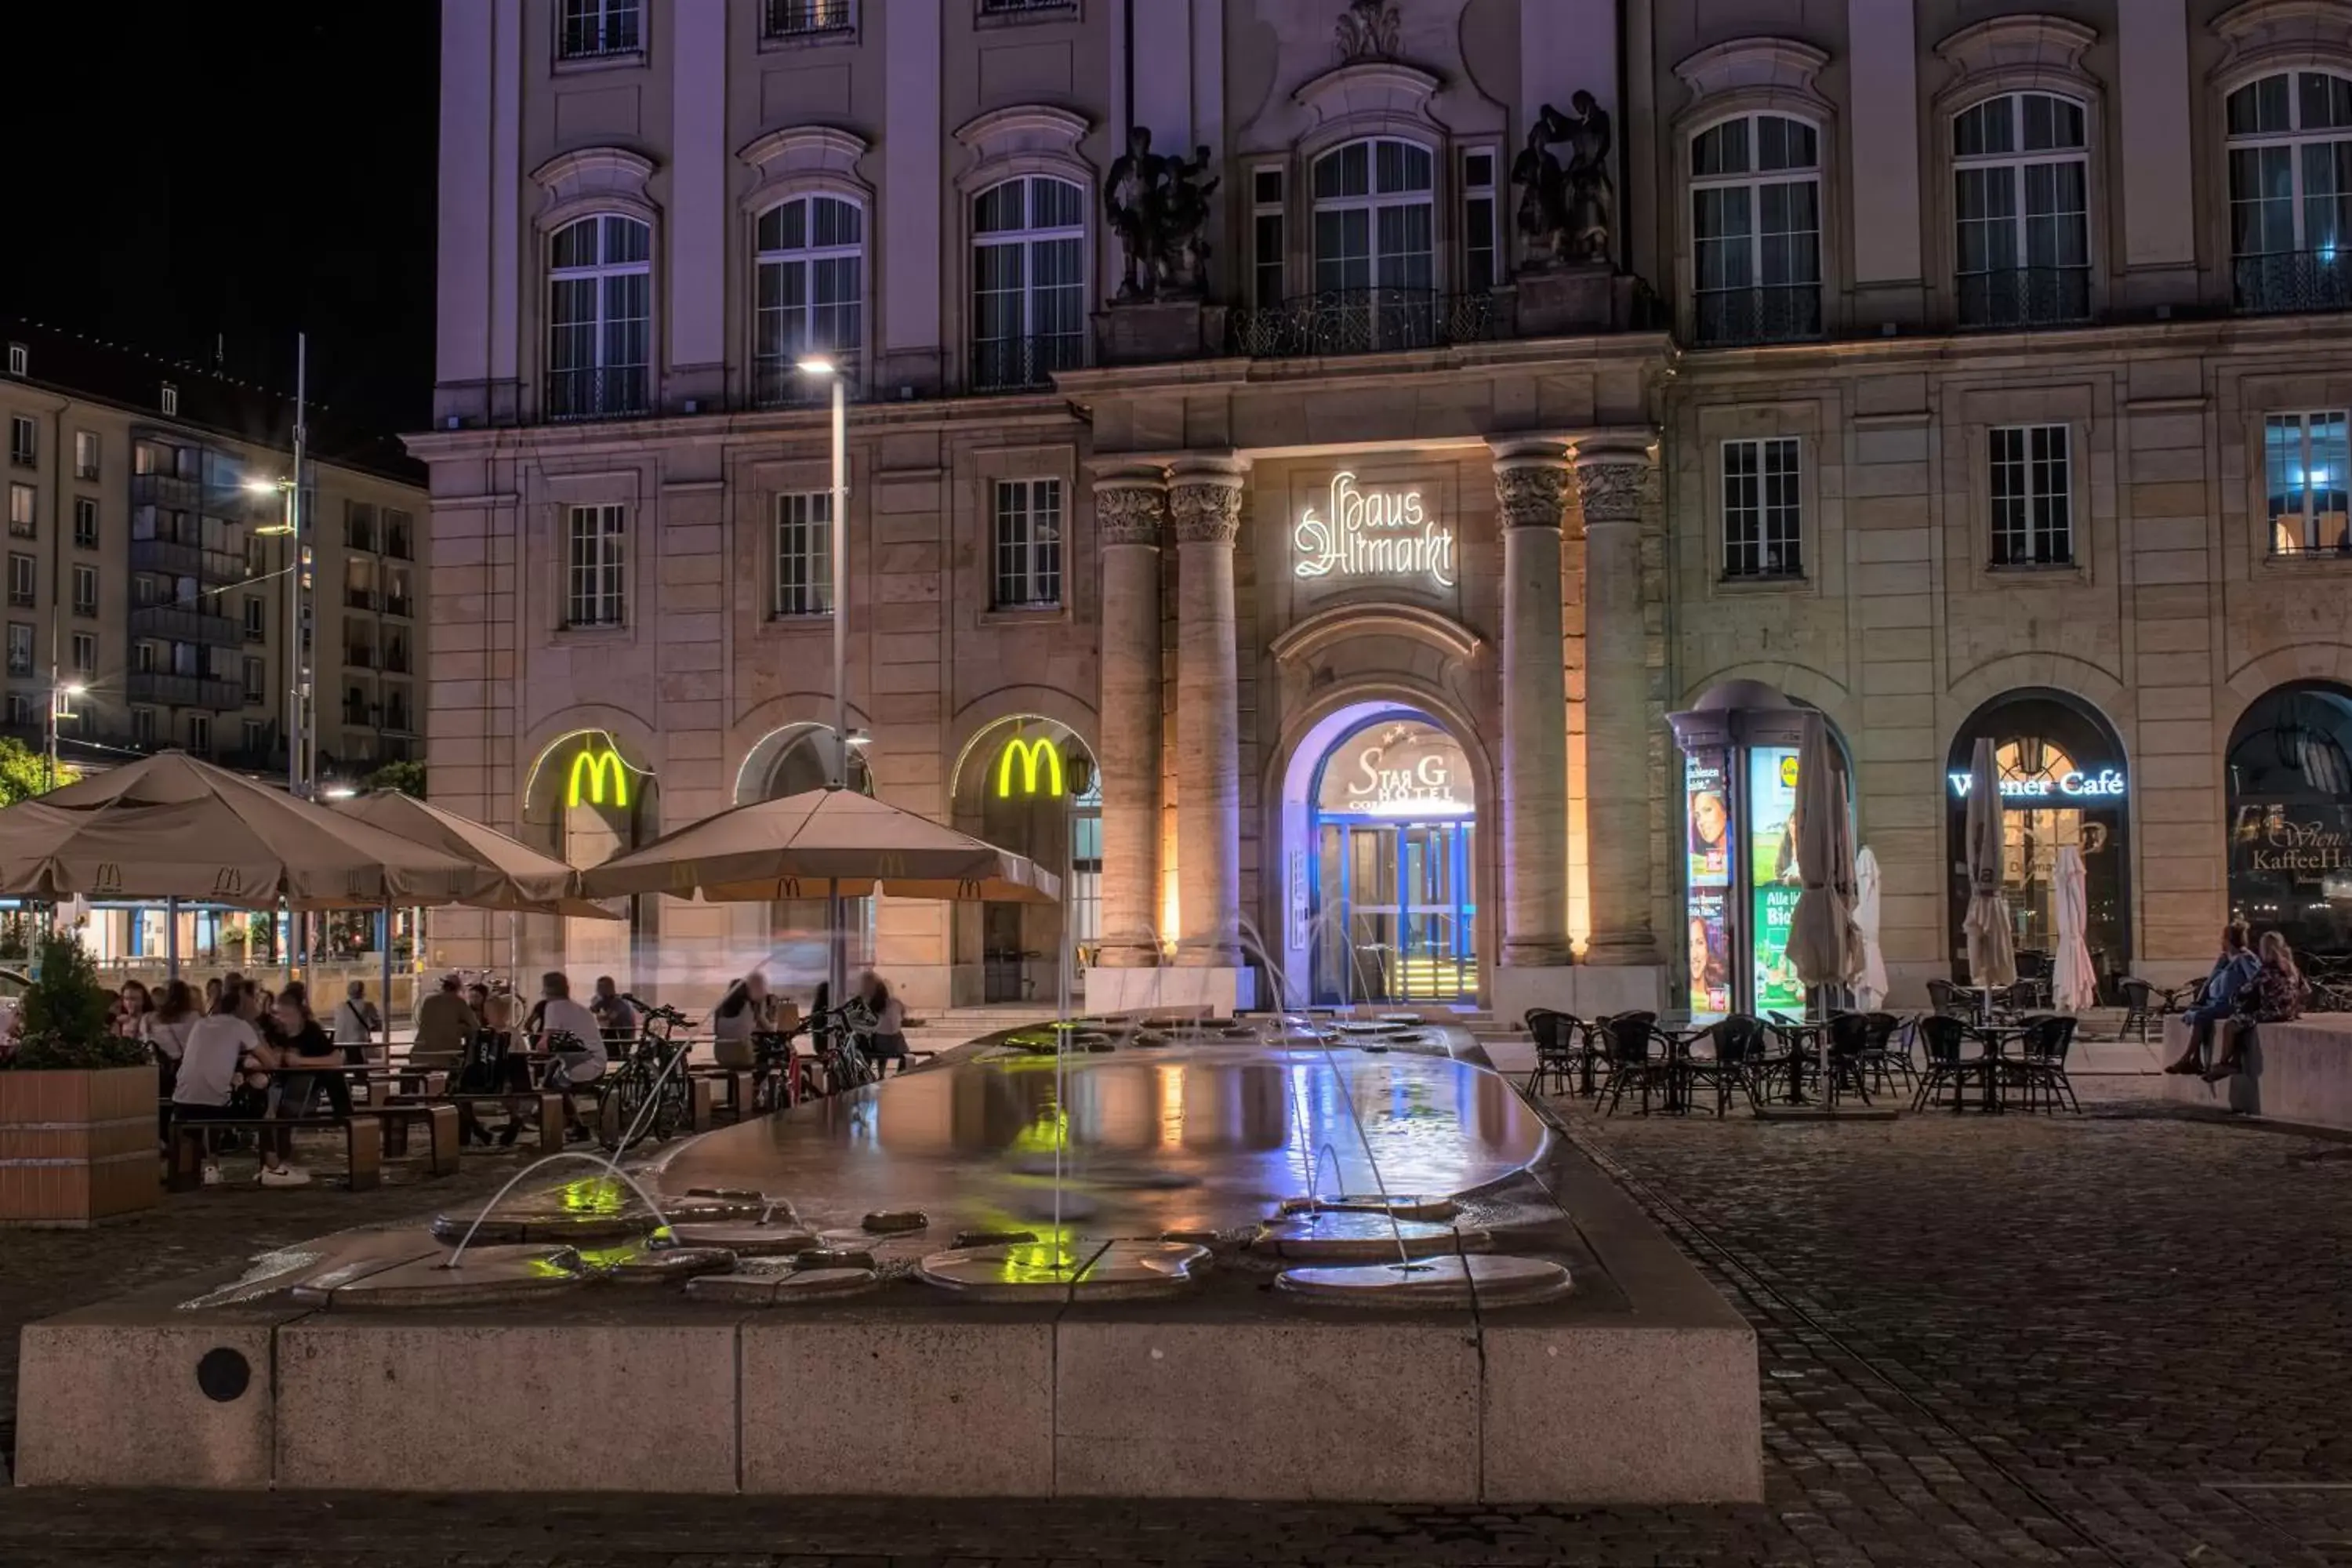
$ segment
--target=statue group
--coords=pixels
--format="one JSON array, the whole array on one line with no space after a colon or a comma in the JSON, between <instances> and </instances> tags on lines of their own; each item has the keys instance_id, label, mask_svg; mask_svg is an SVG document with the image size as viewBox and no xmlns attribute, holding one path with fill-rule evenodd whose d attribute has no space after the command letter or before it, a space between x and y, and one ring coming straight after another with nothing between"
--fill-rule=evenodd
<instances>
[{"instance_id":1,"label":"statue group","mask_svg":"<svg viewBox=\"0 0 2352 1568\"><path fill-rule=\"evenodd\" d=\"M1524 187L1517 209L1517 226L1527 240L1530 266L1607 265L1611 260L1615 191L1607 169L1612 142L1611 119L1590 92L1580 89L1571 98L1572 117L1546 103L1530 127L1527 143L1513 163L1512 181ZM1565 144L1570 154L1565 165L1551 149Z\"/></svg>"},{"instance_id":2,"label":"statue group","mask_svg":"<svg viewBox=\"0 0 2352 1568\"><path fill-rule=\"evenodd\" d=\"M1152 153L1150 130L1138 126L1130 132L1129 150L1113 163L1104 181L1104 198L1108 224L1122 240L1126 268L1118 296L1122 299L1148 299L1200 292L1203 283L1208 249L1204 235L1211 214L1209 197L1220 182L1208 173L1211 150L1202 145L1191 160Z\"/></svg>"}]
</instances>

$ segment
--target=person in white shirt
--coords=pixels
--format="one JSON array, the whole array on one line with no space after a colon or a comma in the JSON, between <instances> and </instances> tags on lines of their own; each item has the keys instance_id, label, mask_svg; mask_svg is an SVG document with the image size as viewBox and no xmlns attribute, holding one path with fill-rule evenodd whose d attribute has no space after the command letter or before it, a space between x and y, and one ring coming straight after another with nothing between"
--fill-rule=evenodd
<instances>
[{"instance_id":1,"label":"person in white shirt","mask_svg":"<svg viewBox=\"0 0 2352 1568\"><path fill-rule=\"evenodd\" d=\"M751 1041L754 1034L773 1027L770 1018L772 1005L763 973L756 971L732 984L710 1017L715 1061L720 1068L749 1068L755 1065Z\"/></svg>"},{"instance_id":2,"label":"person in white shirt","mask_svg":"<svg viewBox=\"0 0 2352 1568\"><path fill-rule=\"evenodd\" d=\"M368 1058L361 1053L377 1044L376 1036L382 1027L383 1018L374 1005L366 1000L364 981L353 980L348 984L346 996L334 1010L331 1024L333 1044L344 1053L346 1061L356 1064Z\"/></svg>"},{"instance_id":3,"label":"person in white shirt","mask_svg":"<svg viewBox=\"0 0 2352 1568\"><path fill-rule=\"evenodd\" d=\"M541 1046L556 1053L544 1082L549 1092L560 1092L595 1081L604 1075L609 1061L597 1016L571 997L568 977L561 972L550 972L542 976L542 996L527 1025L527 1030L538 1037ZM573 1138L582 1139L588 1135L574 1115ZM570 1036L568 1040L554 1040L557 1035Z\"/></svg>"},{"instance_id":4,"label":"person in white shirt","mask_svg":"<svg viewBox=\"0 0 2352 1568\"><path fill-rule=\"evenodd\" d=\"M871 1020L870 1033L862 1046L866 1055L883 1067L895 1058L898 1073L906 1072L908 1053L903 1035L904 1007L875 972L868 970L862 973L857 981L856 1001Z\"/></svg>"},{"instance_id":5,"label":"person in white shirt","mask_svg":"<svg viewBox=\"0 0 2352 1568\"><path fill-rule=\"evenodd\" d=\"M247 1057L260 1048L261 1040L254 1026L238 1015L238 995L226 992L211 1014L194 1023L184 1042L173 1091L173 1115L182 1121L233 1119L241 1113L234 1102ZM308 1184L309 1175L265 1147L260 1182L268 1187ZM204 1167L205 1184L217 1184L221 1179L217 1164L208 1158Z\"/></svg>"},{"instance_id":6,"label":"person in white shirt","mask_svg":"<svg viewBox=\"0 0 2352 1568\"><path fill-rule=\"evenodd\" d=\"M176 1085L178 1069L187 1039L200 1017L193 990L184 981L173 980L159 994L154 1009L142 1019L144 1037L155 1057L159 1078L159 1097L166 1103L159 1109L160 1134L168 1140L172 1100Z\"/></svg>"}]
</instances>

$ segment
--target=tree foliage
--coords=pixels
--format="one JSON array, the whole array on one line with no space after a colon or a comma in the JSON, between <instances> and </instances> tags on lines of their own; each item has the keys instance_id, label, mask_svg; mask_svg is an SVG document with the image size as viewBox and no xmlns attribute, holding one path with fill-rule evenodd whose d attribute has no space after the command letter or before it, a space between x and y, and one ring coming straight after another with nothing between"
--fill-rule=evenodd
<instances>
[{"instance_id":1,"label":"tree foliage","mask_svg":"<svg viewBox=\"0 0 2352 1568\"><path fill-rule=\"evenodd\" d=\"M397 790L415 798L423 799L426 794L426 776L425 763L416 761L399 760L385 763L365 777L362 783L369 790Z\"/></svg>"},{"instance_id":2,"label":"tree foliage","mask_svg":"<svg viewBox=\"0 0 2352 1568\"><path fill-rule=\"evenodd\" d=\"M0 807L44 794L51 786L45 753L13 737L0 738ZM77 781L78 772L60 763L54 784L61 785Z\"/></svg>"},{"instance_id":3,"label":"tree foliage","mask_svg":"<svg viewBox=\"0 0 2352 1568\"><path fill-rule=\"evenodd\" d=\"M37 939L38 978L24 994L18 1014L18 1046L0 1064L18 1070L93 1069L140 1066L149 1058L144 1043L116 1037L108 1029L109 994L100 984L91 954L73 934L50 931Z\"/></svg>"}]
</instances>

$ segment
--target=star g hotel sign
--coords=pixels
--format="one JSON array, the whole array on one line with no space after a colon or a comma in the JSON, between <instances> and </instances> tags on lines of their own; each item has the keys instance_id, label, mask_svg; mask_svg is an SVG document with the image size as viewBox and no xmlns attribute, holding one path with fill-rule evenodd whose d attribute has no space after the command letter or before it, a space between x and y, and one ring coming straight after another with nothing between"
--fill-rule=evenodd
<instances>
[{"instance_id":1,"label":"star g hotel sign","mask_svg":"<svg viewBox=\"0 0 2352 1568\"><path fill-rule=\"evenodd\" d=\"M1320 512L1312 501L1304 507L1293 531L1294 576L1302 580L1366 581L1391 578L1426 579L1445 589L1456 585L1455 531L1428 510L1420 489L1360 489L1353 471L1334 474Z\"/></svg>"}]
</instances>

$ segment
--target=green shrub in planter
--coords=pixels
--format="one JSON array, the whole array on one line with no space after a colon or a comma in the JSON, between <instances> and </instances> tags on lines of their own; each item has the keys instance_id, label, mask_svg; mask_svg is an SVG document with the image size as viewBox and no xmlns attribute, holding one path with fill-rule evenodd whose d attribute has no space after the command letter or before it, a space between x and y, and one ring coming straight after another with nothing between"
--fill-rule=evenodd
<instances>
[{"instance_id":1,"label":"green shrub in planter","mask_svg":"<svg viewBox=\"0 0 2352 1568\"><path fill-rule=\"evenodd\" d=\"M149 1048L142 1041L114 1037L108 1028L109 994L100 983L92 957L75 936L51 931L37 938L38 978L27 988L19 1005L14 1039L0 1043L0 1070L94 1070L140 1066L150 1060Z\"/></svg>"}]
</instances>

